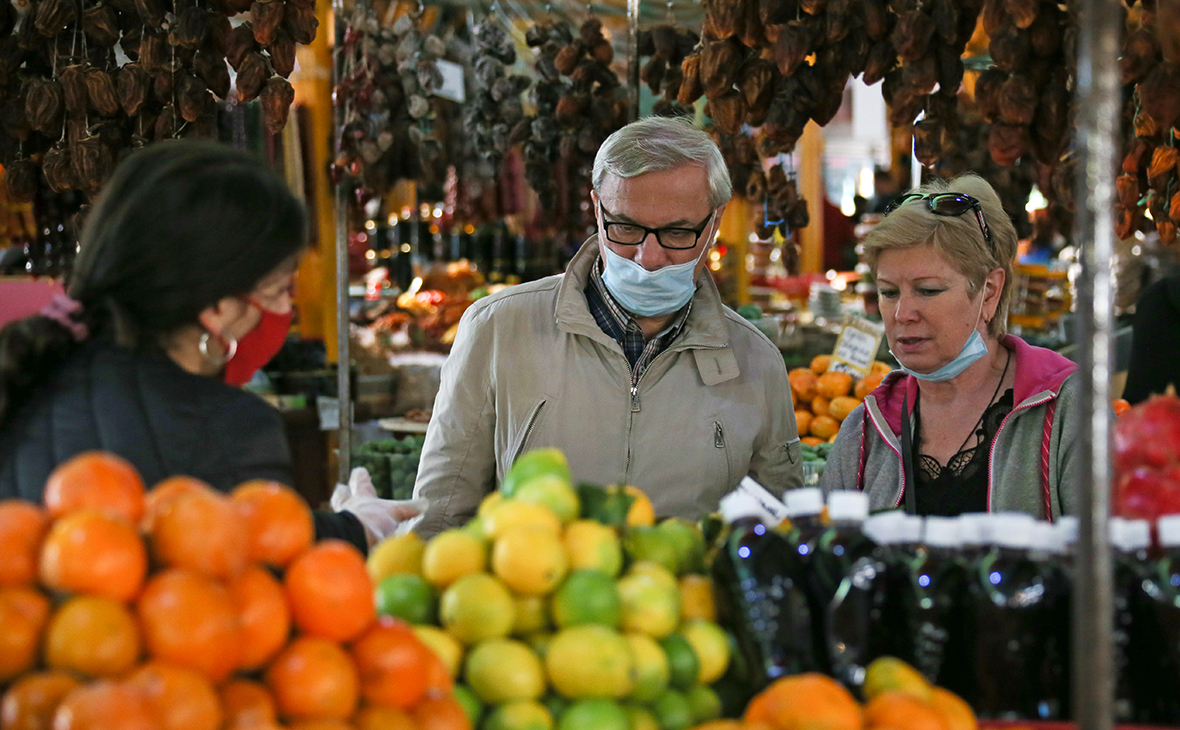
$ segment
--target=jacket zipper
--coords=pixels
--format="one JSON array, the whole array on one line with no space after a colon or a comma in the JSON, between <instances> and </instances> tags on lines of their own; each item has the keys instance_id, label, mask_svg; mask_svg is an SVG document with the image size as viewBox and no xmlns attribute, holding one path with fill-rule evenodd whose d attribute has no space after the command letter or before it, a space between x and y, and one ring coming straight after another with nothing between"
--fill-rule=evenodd
<instances>
[{"instance_id":1,"label":"jacket zipper","mask_svg":"<svg viewBox=\"0 0 1180 730\"><path fill-rule=\"evenodd\" d=\"M531 416L526 428L524 435L516 452L513 458L513 464L521 456L541 412L547 401L543 400L536 408Z\"/></svg>"},{"instance_id":2,"label":"jacket zipper","mask_svg":"<svg viewBox=\"0 0 1180 730\"><path fill-rule=\"evenodd\" d=\"M725 444L723 428L719 421L715 421L714 444L716 448L725 448Z\"/></svg>"},{"instance_id":3,"label":"jacket zipper","mask_svg":"<svg viewBox=\"0 0 1180 730\"><path fill-rule=\"evenodd\" d=\"M1055 398L1057 394L1053 394L1041 400L1018 407L1009 412L1002 421L993 437L989 447L988 472L987 511L991 511L993 488L993 478L994 456L995 446L1002 431L1013 415L1020 411L1027 410L1040 405L1047 403ZM1051 520L1051 514L1046 517Z\"/></svg>"}]
</instances>

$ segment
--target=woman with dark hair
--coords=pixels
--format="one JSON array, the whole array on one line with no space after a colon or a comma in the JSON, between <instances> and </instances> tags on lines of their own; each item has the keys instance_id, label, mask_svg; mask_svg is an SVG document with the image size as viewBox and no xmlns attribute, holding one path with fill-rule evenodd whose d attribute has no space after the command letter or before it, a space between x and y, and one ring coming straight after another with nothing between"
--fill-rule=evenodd
<instances>
[{"instance_id":1,"label":"woman with dark hair","mask_svg":"<svg viewBox=\"0 0 1180 730\"><path fill-rule=\"evenodd\" d=\"M85 450L108 450L131 461L148 486L176 473L196 477L223 491L255 477L292 484L290 456L280 415L254 395L237 388L278 351L290 326L293 277L307 240L307 213L280 177L233 148L208 142L168 141L134 153L117 168L87 220L67 293L38 314L0 329L0 496L40 501L47 476L60 463ZM384 533L390 519L412 516L401 505L374 499L357 512L316 513L317 536L345 538L362 548Z\"/></svg>"}]
</instances>

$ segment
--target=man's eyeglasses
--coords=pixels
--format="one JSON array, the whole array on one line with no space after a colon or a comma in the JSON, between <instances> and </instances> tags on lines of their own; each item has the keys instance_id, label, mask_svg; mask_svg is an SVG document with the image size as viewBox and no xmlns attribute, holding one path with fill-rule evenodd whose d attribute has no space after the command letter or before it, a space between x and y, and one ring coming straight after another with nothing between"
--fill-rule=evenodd
<instances>
[{"instance_id":1,"label":"man's eyeglasses","mask_svg":"<svg viewBox=\"0 0 1180 730\"><path fill-rule=\"evenodd\" d=\"M982 208L978 199L966 194L954 192L929 194L917 193L909 193L899 197L891 202L886 208L884 214L887 215L911 200L920 199L926 199L928 210L933 214L946 217L957 217L973 209L986 243L991 244L991 234L983 214Z\"/></svg>"},{"instance_id":2,"label":"man's eyeglasses","mask_svg":"<svg viewBox=\"0 0 1180 730\"><path fill-rule=\"evenodd\" d=\"M645 240L648 234L654 234L660 246L668 249L683 250L694 248L697 244L701 235L708 226L716 212L715 208L698 228L673 227L649 228L636 224L606 220L608 213L600 202L599 207L602 214L604 230L607 240L620 245L639 245Z\"/></svg>"}]
</instances>

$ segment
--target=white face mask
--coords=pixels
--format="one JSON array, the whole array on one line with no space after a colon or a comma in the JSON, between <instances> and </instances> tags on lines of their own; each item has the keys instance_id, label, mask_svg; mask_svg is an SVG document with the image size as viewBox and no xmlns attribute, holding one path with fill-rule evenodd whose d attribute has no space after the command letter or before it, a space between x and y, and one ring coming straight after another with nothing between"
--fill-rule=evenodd
<instances>
[{"instance_id":1,"label":"white face mask","mask_svg":"<svg viewBox=\"0 0 1180 730\"><path fill-rule=\"evenodd\" d=\"M696 259L681 264L669 265L653 271L646 270L641 264L618 255L606 245L602 246L606 263L603 280L609 292L624 309L635 315L649 317L666 315L677 311L690 301L695 291L695 268L708 247L707 243Z\"/></svg>"},{"instance_id":2,"label":"white face mask","mask_svg":"<svg viewBox=\"0 0 1180 730\"><path fill-rule=\"evenodd\" d=\"M900 357L890 349L890 354L897 360L902 371L920 380L931 382L943 382L951 379L962 373L965 369L980 359L988 353L987 346L977 328L986 294L981 291L981 302L975 325L967 340L956 357L946 364L930 373L921 373L911 370L902 363Z\"/></svg>"}]
</instances>

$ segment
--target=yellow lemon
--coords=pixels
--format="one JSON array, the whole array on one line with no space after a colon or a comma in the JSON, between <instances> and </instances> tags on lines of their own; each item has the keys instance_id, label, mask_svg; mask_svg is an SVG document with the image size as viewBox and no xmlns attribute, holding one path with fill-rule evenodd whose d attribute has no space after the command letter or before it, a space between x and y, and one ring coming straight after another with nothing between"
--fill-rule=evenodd
<instances>
[{"instance_id":1,"label":"yellow lemon","mask_svg":"<svg viewBox=\"0 0 1180 730\"><path fill-rule=\"evenodd\" d=\"M711 684L719 679L728 667L730 656L729 638L723 629L714 622L701 619L686 621L681 627L680 631L692 647L700 661L699 684Z\"/></svg>"},{"instance_id":2,"label":"yellow lemon","mask_svg":"<svg viewBox=\"0 0 1180 730\"><path fill-rule=\"evenodd\" d=\"M632 485L626 485L623 492L634 499L628 511L626 520L627 526L650 526L655 524L655 515L654 508L649 498L639 488Z\"/></svg>"},{"instance_id":3,"label":"yellow lemon","mask_svg":"<svg viewBox=\"0 0 1180 730\"><path fill-rule=\"evenodd\" d=\"M658 563L651 561L640 561L632 563L626 575L644 575L649 577L668 590L679 590L679 583L675 575L664 566Z\"/></svg>"},{"instance_id":4,"label":"yellow lemon","mask_svg":"<svg viewBox=\"0 0 1180 730\"><path fill-rule=\"evenodd\" d=\"M468 684L485 703L496 704L518 700L535 700L543 694L546 684L541 659L522 642L510 639L490 639L479 643L471 649L464 664L464 676Z\"/></svg>"},{"instance_id":5,"label":"yellow lemon","mask_svg":"<svg viewBox=\"0 0 1180 730\"><path fill-rule=\"evenodd\" d=\"M442 531L426 543L422 556L422 574L426 581L437 588L445 588L464 575L481 572L485 569L487 560L487 550L486 543L475 536L458 528Z\"/></svg>"},{"instance_id":6,"label":"yellow lemon","mask_svg":"<svg viewBox=\"0 0 1180 730\"><path fill-rule=\"evenodd\" d=\"M512 596L507 587L493 576L483 572L467 574L461 577L445 590L441 596L439 614L443 628L460 643L469 646L483 640L507 636L513 626L515 609Z\"/></svg>"},{"instance_id":7,"label":"yellow lemon","mask_svg":"<svg viewBox=\"0 0 1180 730\"><path fill-rule=\"evenodd\" d=\"M628 695L633 688L634 660L630 644L620 633L604 626L588 624L561 630L553 635L545 654L545 667L553 685L559 693L570 699L593 698L619 699Z\"/></svg>"},{"instance_id":8,"label":"yellow lemon","mask_svg":"<svg viewBox=\"0 0 1180 730\"><path fill-rule=\"evenodd\" d=\"M712 580L706 576L698 574L687 574L679 579L679 587L682 599L682 620L702 619L712 621L716 621L716 609L714 599Z\"/></svg>"},{"instance_id":9,"label":"yellow lemon","mask_svg":"<svg viewBox=\"0 0 1180 730\"><path fill-rule=\"evenodd\" d=\"M484 532L493 540L507 533L524 528L540 529L558 535L561 531L561 522L559 517L545 506L537 503L512 500L504 500L481 516Z\"/></svg>"},{"instance_id":10,"label":"yellow lemon","mask_svg":"<svg viewBox=\"0 0 1180 730\"><path fill-rule=\"evenodd\" d=\"M542 475L529 480L518 487L513 498L517 501L537 503L546 506L560 518L562 523L567 523L577 518L580 512L580 502L576 491L569 480L555 475Z\"/></svg>"},{"instance_id":11,"label":"yellow lemon","mask_svg":"<svg viewBox=\"0 0 1180 730\"><path fill-rule=\"evenodd\" d=\"M548 601L545 596L535 595L514 595L515 613L515 619L511 633L515 636L523 636L545 630L550 627L550 619Z\"/></svg>"},{"instance_id":12,"label":"yellow lemon","mask_svg":"<svg viewBox=\"0 0 1180 730\"><path fill-rule=\"evenodd\" d=\"M674 579L670 587L651 575L631 573L618 581L618 589L622 604L622 627L628 631L638 631L658 639L668 636L679 623L681 611L681 598Z\"/></svg>"},{"instance_id":13,"label":"yellow lemon","mask_svg":"<svg viewBox=\"0 0 1180 730\"><path fill-rule=\"evenodd\" d=\"M525 528L510 531L499 536L493 543L491 561L493 572L513 591L526 595L543 595L553 590L565 576L567 568L565 551L558 535L542 529Z\"/></svg>"},{"instance_id":14,"label":"yellow lemon","mask_svg":"<svg viewBox=\"0 0 1180 730\"><path fill-rule=\"evenodd\" d=\"M452 679L456 677L461 663L463 650L461 645L450 635L438 627L431 625L419 624L412 627L414 634L425 644L437 654L442 661Z\"/></svg>"},{"instance_id":15,"label":"yellow lemon","mask_svg":"<svg viewBox=\"0 0 1180 730\"><path fill-rule=\"evenodd\" d=\"M563 534L563 540L569 560L570 571L586 569L597 570L613 578L619 574L623 562L622 547L617 533L613 528L593 520L575 520L567 525Z\"/></svg>"},{"instance_id":16,"label":"yellow lemon","mask_svg":"<svg viewBox=\"0 0 1180 730\"><path fill-rule=\"evenodd\" d=\"M544 705L534 700L518 700L505 703L493 709L480 726L482 730L552 730L554 723L552 715Z\"/></svg>"},{"instance_id":17,"label":"yellow lemon","mask_svg":"<svg viewBox=\"0 0 1180 730\"><path fill-rule=\"evenodd\" d=\"M927 679L913 667L900 659L886 656L875 660L867 666L863 687L865 698L870 700L887 691L899 691L917 698L924 702L930 702L933 695L933 687Z\"/></svg>"},{"instance_id":18,"label":"yellow lemon","mask_svg":"<svg viewBox=\"0 0 1180 730\"><path fill-rule=\"evenodd\" d=\"M391 537L382 541L370 551L365 565L375 585L379 583L385 578L396 573L411 573L422 575L422 558L426 542L413 531Z\"/></svg>"},{"instance_id":19,"label":"yellow lemon","mask_svg":"<svg viewBox=\"0 0 1180 730\"><path fill-rule=\"evenodd\" d=\"M631 730L663 730L652 712L644 706L632 703L627 703L623 705L629 719Z\"/></svg>"},{"instance_id":20,"label":"yellow lemon","mask_svg":"<svg viewBox=\"0 0 1180 730\"><path fill-rule=\"evenodd\" d=\"M502 492L498 490L493 490L482 499L477 509L477 515L481 516L494 509L504 501L504 496Z\"/></svg>"},{"instance_id":21,"label":"yellow lemon","mask_svg":"<svg viewBox=\"0 0 1180 730\"><path fill-rule=\"evenodd\" d=\"M648 635L631 631L624 636L631 647L635 664L635 683L629 698L640 702L648 702L656 699L668 688L670 676L667 656L659 644Z\"/></svg>"}]
</instances>

